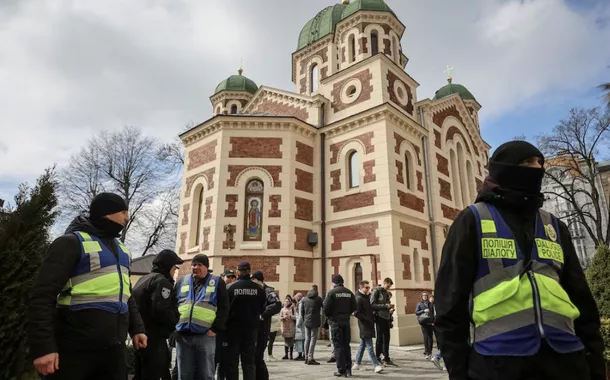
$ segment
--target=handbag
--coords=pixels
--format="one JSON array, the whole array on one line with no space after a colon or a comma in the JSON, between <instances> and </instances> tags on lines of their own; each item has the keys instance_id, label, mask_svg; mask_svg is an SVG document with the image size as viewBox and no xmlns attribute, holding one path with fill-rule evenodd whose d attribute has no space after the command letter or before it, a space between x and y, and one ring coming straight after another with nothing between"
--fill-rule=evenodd
<instances>
[{"instance_id":1,"label":"handbag","mask_svg":"<svg viewBox=\"0 0 610 380\"><path fill-rule=\"evenodd\" d=\"M424 313L418 316L417 316L419 324L422 325L427 325L432 323L433 321L433 319L430 313Z\"/></svg>"}]
</instances>

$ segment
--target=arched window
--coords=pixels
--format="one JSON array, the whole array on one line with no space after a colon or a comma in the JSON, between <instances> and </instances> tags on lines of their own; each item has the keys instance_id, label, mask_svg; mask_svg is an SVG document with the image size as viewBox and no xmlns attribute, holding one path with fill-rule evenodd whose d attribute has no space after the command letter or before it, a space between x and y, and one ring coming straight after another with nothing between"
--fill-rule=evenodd
<instances>
[{"instance_id":1,"label":"arched window","mask_svg":"<svg viewBox=\"0 0 610 380\"><path fill-rule=\"evenodd\" d=\"M414 181L412 175L413 177L413 161L410 152L406 151L408 152L405 152L405 181L406 185L409 190L413 190L412 186Z\"/></svg>"},{"instance_id":2,"label":"arched window","mask_svg":"<svg viewBox=\"0 0 610 380\"><path fill-rule=\"evenodd\" d=\"M371 55L375 55L378 54L378 35L376 31L372 31L371 34Z\"/></svg>"},{"instance_id":3,"label":"arched window","mask_svg":"<svg viewBox=\"0 0 610 380\"><path fill-rule=\"evenodd\" d=\"M474 174L472 165L470 161L467 161L466 168L469 193L468 205L469 204L475 201L476 195L476 187Z\"/></svg>"},{"instance_id":4,"label":"arched window","mask_svg":"<svg viewBox=\"0 0 610 380\"><path fill-rule=\"evenodd\" d=\"M221 106L219 106L221 105L217 106L216 110L216 114L220 114L221 112Z\"/></svg>"},{"instance_id":5,"label":"arched window","mask_svg":"<svg viewBox=\"0 0 610 380\"><path fill-rule=\"evenodd\" d=\"M470 204L469 196L468 183L469 179L467 178L465 157L464 156L464 150L461 143L457 142L457 159L458 163L459 175L458 173L460 184L460 191L462 199L462 207L465 207Z\"/></svg>"},{"instance_id":6,"label":"arched window","mask_svg":"<svg viewBox=\"0 0 610 380\"><path fill-rule=\"evenodd\" d=\"M191 231L191 247L199 246L201 237L203 218L203 209L204 189L202 185L200 185L194 190L193 209L193 215Z\"/></svg>"},{"instance_id":7,"label":"arched window","mask_svg":"<svg viewBox=\"0 0 610 380\"><path fill-rule=\"evenodd\" d=\"M360 263L356 263L354 266L354 291L355 291L360 288L359 287L360 282L363 281L363 270Z\"/></svg>"},{"instance_id":8,"label":"arched window","mask_svg":"<svg viewBox=\"0 0 610 380\"><path fill-rule=\"evenodd\" d=\"M244 241L261 241L262 237L263 205L263 201L264 185L262 181L258 179L249 180L246 185L245 207L244 234Z\"/></svg>"},{"instance_id":9,"label":"arched window","mask_svg":"<svg viewBox=\"0 0 610 380\"><path fill-rule=\"evenodd\" d=\"M318 90L319 78L319 69L318 65L314 63L311 67L310 74L310 90L312 93L317 91Z\"/></svg>"},{"instance_id":10,"label":"arched window","mask_svg":"<svg viewBox=\"0 0 610 380\"><path fill-rule=\"evenodd\" d=\"M233 114L237 114L237 105L233 104L231 107L231 112L229 113Z\"/></svg>"},{"instance_id":11,"label":"arched window","mask_svg":"<svg viewBox=\"0 0 610 380\"><path fill-rule=\"evenodd\" d=\"M464 207L462 205L461 188L459 176L458 161L455 152L455 150L451 149L450 152L451 177L452 181L453 195L453 200L456 208L461 209Z\"/></svg>"},{"instance_id":12,"label":"arched window","mask_svg":"<svg viewBox=\"0 0 610 380\"><path fill-rule=\"evenodd\" d=\"M359 163L358 152L354 151L349 154L348 158L349 166L349 188L354 188L359 187L360 178L359 167Z\"/></svg>"},{"instance_id":13,"label":"arched window","mask_svg":"<svg viewBox=\"0 0 610 380\"><path fill-rule=\"evenodd\" d=\"M356 52L355 41L355 37L352 33L352 35L350 35L348 40L349 46L349 62L351 63L355 61L356 59Z\"/></svg>"}]
</instances>

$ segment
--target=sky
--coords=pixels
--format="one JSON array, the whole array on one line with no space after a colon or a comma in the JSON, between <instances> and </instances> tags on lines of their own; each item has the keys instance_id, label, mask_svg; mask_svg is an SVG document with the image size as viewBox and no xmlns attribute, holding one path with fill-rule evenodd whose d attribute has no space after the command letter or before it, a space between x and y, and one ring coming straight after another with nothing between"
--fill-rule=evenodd
<instances>
[{"instance_id":1,"label":"sky","mask_svg":"<svg viewBox=\"0 0 610 380\"><path fill-rule=\"evenodd\" d=\"M26 181L32 183L43 170L55 163L59 168L97 132L129 125L142 128L147 134L169 142L190 122L200 122L212 116L209 98L218 83L236 72L243 60L244 74L259 84L289 90L296 89L291 80L291 58L302 26L320 10L338 0L234 0L212 1L190 0L46 0L2 0L0 4L0 199L12 200L19 183ZM518 135L534 136L548 131L574 107L593 107L601 104L601 94L596 86L610 79L610 2L599 0L386 0L406 27L402 42L403 52L411 59L405 70L419 82L418 99L433 97L435 91L446 83L445 66L452 65L454 82L465 85L483 106L480 117L483 138L493 147Z\"/></svg>"}]
</instances>

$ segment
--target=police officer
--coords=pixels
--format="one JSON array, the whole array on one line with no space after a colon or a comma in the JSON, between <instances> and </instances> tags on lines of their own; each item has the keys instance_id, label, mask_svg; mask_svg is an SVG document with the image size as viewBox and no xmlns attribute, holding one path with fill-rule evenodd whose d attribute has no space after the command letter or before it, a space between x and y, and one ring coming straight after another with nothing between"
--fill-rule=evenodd
<instances>
[{"instance_id":1,"label":"police officer","mask_svg":"<svg viewBox=\"0 0 610 380\"><path fill-rule=\"evenodd\" d=\"M226 329L218 330L216 336L216 350L215 354L216 372L216 380L224 380L227 378L228 352L228 338ZM228 289L236 280L236 276L233 270L227 268L221 275Z\"/></svg>"},{"instance_id":2,"label":"police officer","mask_svg":"<svg viewBox=\"0 0 610 380\"><path fill-rule=\"evenodd\" d=\"M256 378L255 373L255 352L257 337L257 331L260 321L260 317L264 310L267 298L262 288L258 285L251 281L250 274L251 268L249 262L241 262L238 266L238 280L229 288L229 297L231 305L229 318L227 324L227 329L229 336L229 348L231 361L228 368L228 380L238 380L239 376L238 362L241 356L243 380L253 380Z\"/></svg>"},{"instance_id":3,"label":"police officer","mask_svg":"<svg viewBox=\"0 0 610 380\"><path fill-rule=\"evenodd\" d=\"M335 285L327 294L323 304L323 308L329 324L331 332L331 337L336 355L337 371L334 376L351 376L352 362L350 344L351 335L350 326L350 317L356 311L357 307L355 296L349 289L345 288L343 278L339 273L333 277L332 281Z\"/></svg>"},{"instance_id":4,"label":"police officer","mask_svg":"<svg viewBox=\"0 0 610 380\"><path fill-rule=\"evenodd\" d=\"M544 198L540 191L544 173L544 156L535 146L523 141L512 141L498 147L489 161L489 174L474 204L468 207L459 214L450 229L444 246L435 288L436 300L436 315L435 326L442 354L451 379L499 380L546 379L604 380L603 345L599 330L600 322L598 311L575 252L567 226L553 215L541 209ZM469 324L471 317L475 324L473 348L468 348ZM474 300L469 312L470 294Z\"/></svg>"},{"instance_id":5,"label":"police officer","mask_svg":"<svg viewBox=\"0 0 610 380\"><path fill-rule=\"evenodd\" d=\"M274 288L267 285L264 281L264 277L262 271L257 271L252 274L251 278L253 282L262 287L266 296L265 310L261 315L261 320L259 325L255 358L256 372L256 380L269 380L269 373L264 358L264 354L267 344L270 332L271 324L271 319L273 315L278 314L281 310L281 300L277 295Z\"/></svg>"},{"instance_id":6,"label":"police officer","mask_svg":"<svg viewBox=\"0 0 610 380\"><path fill-rule=\"evenodd\" d=\"M163 250L154 259L151 273L141 278L134 287L132 296L136 301L146 329L148 338L148 348L136 352L136 363L135 380L157 380L162 377L169 378L170 355L167 344L167 340L174 330L179 318L176 296L173 290L174 286L174 275L178 266L184 262L176 253L170 250Z\"/></svg>"},{"instance_id":7,"label":"police officer","mask_svg":"<svg viewBox=\"0 0 610 380\"><path fill-rule=\"evenodd\" d=\"M131 297L130 274L131 252L118 238L128 219L128 209L124 200L116 194L102 193L93 198L88 217L79 216L72 221L65 234L54 241L50 247L31 295L28 314L28 331L31 353L35 359L34 364L37 371L54 379L89 379L124 380L127 376L125 353L125 343L128 331L133 338L134 346L139 349L145 348L147 341L143 324L135 301Z\"/></svg>"}]
</instances>

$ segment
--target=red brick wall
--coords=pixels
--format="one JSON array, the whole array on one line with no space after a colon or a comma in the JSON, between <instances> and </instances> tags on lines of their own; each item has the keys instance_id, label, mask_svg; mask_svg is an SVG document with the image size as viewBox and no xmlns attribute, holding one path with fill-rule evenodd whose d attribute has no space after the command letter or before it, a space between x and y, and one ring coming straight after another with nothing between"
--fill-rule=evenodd
<instances>
[{"instance_id":1,"label":"red brick wall","mask_svg":"<svg viewBox=\"0 0 610 380\"><path fill-rule=\"evenodd\" d=\"M439 178L438 180L440 187L440 196L448 200L452 200L451 191L451 185L449 182Z\"/></svg>"},{"instance_id":2,"label":"red brick wall","mask_svg":"<svg viewBox=\"0 0 610 380\"><path fill-rule=\"evenodd\" d=\"M413 105L413 95L410 86L406 83L398 78L399 77L390 70L388 70L386 77L388 81L388 85L387 90L391 101L395 103L398 107L406 111L408 114L413 115L414 106ZM396 81L401 82L405 86L407 93L408 102L406 105L402 105L398 100L397 96L394 92L394 85Z\"/></svg>"},{"instance_id":3,"label":"red brick wall","mask_svg":"<svg viewBox=\"0 0 610 380\"><path fill-rule=\"evenodd\" d=\"M369 69L365 69L343 80L333 84L333 89L331 95L332 104L331 105L334 112L339 112L348 108L354 106L370 99L373 91L372 78L372 74ZM357 100L345 105L341 99L341 92L346 82L354 78L360 80L361 84L361 92Z\"/></svg>"},{"instance_id":4,"label":"red brick wall","mask_svg":"<svg viewBox=\"0 0 610 380\"><path fill-rule=\"evenodd\" d=\"M269 211L268 216L271 218L277 218L281 217L281 211L279 208L279 202L281 202L281 195L269 195L269 200L271 207Z\"/></svg>"},{"instance_id":5,"label":"red brick wall","mask_svg":"<svg viewBox=\"0 0 610 380\"><path fill-rule=\"evenodd\" d=\"M217 140L213 140L206 144L189 152L188 157L188 163L187 170L190 170L199 167L215 160L216 160L216 152Z\"/></svg>"},{"instance_id":6,"label":"red brick wall","mask_svg":"<svg viewBox=\"0 0 610 380\"><path fill-rule=\"evenodd\" d=\"M445 176L449 176L448 159L438 153L436 153L437 163L437 170L441 173L447 175Z\"/></svg>"},{"instance_id":7,"label":"red brick wall","mask_svg":"<svg viewBox=\"0 0 610 380\"><path fill-rule=\"evenodd\" d=\"M342 242L366 239L367 247L379 245L379 239L376 235L376 231L378 228L378 222L369 222L334 228L331 229L331 235L333 238L333 242L331 245L331 250L335 251L342 250Z\"/></svg>"},{"instance_id":8,"label":"red brick wall","mask_svg":"<svg viewBox=\"0 0 610 380\"><path fill-rule=\"evenodd\" d=\"M180 243L179 254L185 254L186 252L186 240L187 234L186 232L182 232L180 235Z\"/></svg>"},{"instance_id":9,"label":"red brick wall","mask_svg":"<svg viewBox=\"0 0 610 380\"><path fill-rule=\"evenodd\" d=\"M231 269L235 271L239 263L243 261L249 262L251 267L252 272L259 270L263 272L264 278L266 282L275 282L279 281L280 277L279 273L277 271L277 267L280 263L280 257L262 256L223 256L221 262L225 269Z\"/></svg>"},{"instance_id":10,"label":"red brick wall","mask_svg":"<svg viewBox=\"0 0 610 380\"><path fill-rule=\"evenodd\" d=\"M213 189L214 187L214 183L213 179L215 172L215 166L202 172L195 174L186 178L186 186L185 197L189 197L194 183L198 178L203 177L207 178L208 186L208 190Z\"/></svg>"},{"instance_id":11,"label":"red brick wall","mask_svg":"<svg viewBox=\"0 0 610 380\"><path fill-rule=\"evenodd\" d=\"M455 219L458 213L459 215L460 210L455 209L444 204L441 204L441 209L444 217L452 220L456 220Z\"/></svg>"},{"instance_id":12,"label":"red brick wall","mask_svg":"<svg viewBox=\"0 0 610 380\"><path fill-rule=\"evenodd\" d=\"M423 291L427 291L429 295L432 294L432 291L428 289L404 289L405 299L405 314L414 314L416 307L417 303L421 301L421 294Z\"/></svg>"},{"instance_id":13,"label":"red brick wall","mask_svg":"<svg viewBox=\"0 0 610 380\"><path fill-rule=\"evenodd\" d=\"M397 176L396 178L398 183L404 184L404 174L403 170L404 170L403 166L403 162L399 160L396 160L395 163L396 163L397 171Z\"/></svg>"},{"instance_id":14,"label":"red brick wall","mask_svg":"<svg viewBox=\"0 0 610 380\"><path fill-rule=\"evenodd\" d=\"M359 54L365 54L368 52L367 47L367 39L366 37L362 37L358 40L359 44Z\"/></svg>"},{"instance_id":15,"label":"red brick wall","mask_svg":"<svg viewBox=\"0 0 610 380\"><path fill-rule=\"evenodd\" d=\"M373 172L373 168L375 167L375 159L363 162L364 170L365 172L364 181L365 185L367 183L373 182L376 180L376 176Z\"/></svg>"},{"instance_id":16,"label":"red brick wall","mask_svg":"<svg viewBox=\"0 0 610 380\"><path fill-rule=\"evenodd\" d=\"M281 187L282 184L279 176L282 171L282 166L274 165L228 165L229 178L227 180L227 187L234 187L237 177L239 173L248 168L255 167L259 167L265 170L270 174L273 179L274 183L274 187Z\"/></svg>"},{"instance_id":17,"label":"red brick wall","mask_svg":"<svg viewBox=\"0 0 610 380\"><path fill-rule=\"evenodd\" d=\"M306 108L293 105L285 103L281 103L271 100L267 99L262 101L262 103L257 106L257 112L262 113L269 113L279 115L292 116L306 122L309 117L309 114Z\"/></svg>"},{"instance_id":18,"label":"red brick wall","mask_svg":"<svg viewBox=\"0 0 610 380\"><path fill-rule=\"evenodd\" d=\"M423 269L424 273L423 277L424 281L429 281L431 280L430 267L430 259L425 257L423 258L422 259Z\"/></svg>"},{"instance_id":19,"label":"red brick wall","mask_svg":"<svg viewBox=\"0 0 610 380\"><path fill-rule=\"evenodd\" d=\"M309 193L313 193L313 173L309 172L296 168L295 171L296 178L295 187L298 190L304 191Z\"/></svg>"},{"instance_id":20,"label":"red brick wall","mask_svg":"<svg viewBox=\"0 0 610 380\"><path fill-rule=\"evenodd\" d=\"M335 257L331 259L331 264L333 267L333 273L332 275L334 276L338 274L339 274L340 262L340 258L337 258Z\"/></svg>"},{"instance_id":21,"label":"red brick wall","mask_svg":"<svg viewBox=\"0 0 610 380\"><path fill-rule=\"evenodd\" d=\"M409 243L410 240L415 240L420 242L422 250L428 250L427 235L428 229L403 222L400 222L400 228L402 232L401 241L401 245L406 246L410 246Z\"/></svg>"},{"instance_id":22,"label":"red brick wall","mask_svg":"<svg viewBox=\"0 0 610 380\"><path fill-rule=\"evenodd\" d=\"M433 121L437 126L442 127L442 125L444 121L447 117L452 116L456 117L463 124L464 124L463 120L460 115L455 105L452 105L452 106L448 108L438 112L433 115Z\"/></svg>"},{"instance_id":23,"label":"red brick wall","mask_svg":"<svg viewBox=\"0 0 610 380\"><path fill-rule=\"evenodd\" d=\"M201 248L202 251L208 251L209 249L209 235L211 231L211 227L204 227L203 230L203 242Z\"/></svg>"},{"instance_id":24,"label":"red brick wall","mask_svg":"<svg viewBox=\"0 0 610 380\"><path fill-rule=\"evenodd\" d=\"M295 203L296 207L295 212L295 219L303 220L308 221L313 221L313 201L305 198L295 197Z\"/></svg>"},{"instance_id":25,"label":"red brick wall","mask_svg":"<svg viewBox=\"0 0 610 380\"><path fill-rule=\"evenodd\" d=\"M307 67L312 58L316 56L318 56L322 58L322 62L325 63L328 61L328 49L329 48L325 47L315 52L310 54L308 57L304 58L300 61L300 74L303 75L307 72Z\"/></svg>"},{"instance_id":26,"label":"red brick wall","mask_svg":"<svg viewBox=\"0 0 610 380\"><path fill-rule=\"evenodd\" d=\"M395 132L394 131L395 147L395 153L400 154L400 145L403 144L401 143L407 139Z\"/></svg>"},{"instance_id":27,"label":"red brick wall","mask_svg":"<svg viewBox=\"0 0 610 380\"><path fill-rule=\"evenodd\" d=\"M234 237L236 229L236 225L231 225L230 229L230 233L225 233L225 240L224 240L222 245L223 249L234 249L235 247L235 242Z\"/></svg>"},{"instance_id":28,"label":"red brick wall","mask_svg":"<svg viewBox=\"0 0 610 380\"><path fill-rule=\"evenodd\" d=\"M294 260L295 271L294 278L294 282L313 282L314 278L313 274L314 270L313 263L314 265L314 260L310 258L301 258L295 257ZM303 294L306 296L306 293Z\"/></svg>"},{"instance_id":29,"label":"red brick wall","mask_svg":"<svg viewBox=\"0 0 610 380\"><path fill-rule=\"evenodd\" d=\"M442 140L440 131L437 131L435 128L434 133L435 139L434 143L436 147L440 149L442 148L441 144L441 140Z\"/></svg>"},{"instance_id":30,"label":"red brick wall","mask_svg":"<svg viewBox=\"0 0 610 380\"><path fill-rule=\"evenodd\" d=\"M230 137L231 150L229 152L229 158L282 158L282 153L280 149L282 142L282 138L252 137Z\"/></svg>"},{"instance_id":31,"label":"red brick wall","mask_svg":"<svg viewBox=\"0 0 610 380\"><path fill-rule=\"evenodd\" d=\"M207 197L205 200L206 209L204 215L204 220L211 219L212 217L212 212L211 207L213 203L213 196L209 196L211 197Z\"/></svg>"},{"instance_id":32,"label":"red brick wall","mask_svg":"<svg viewBox=\"0 0 610 380\"><path fill-rule=\"evenodd\" d=\"M456 134L460 135L465 143L465 147L466 151L470 154L472 154L468 143L466 142L468 141L463 134L457 127L453 126L451 126L448 130L447 132L446 141L452 140L453 138ZM478 156L478 151L477 154Z\"/></svg>"},{"instance_id":33,"label":"red brick wall","mask_svg":"<svg viewBox=\"0 0 610 380\"><path fill-rule=\"evenodd\" d=\"M338 154L342 147L350 140L358 140L364 144L365 148L365 154L368 154L374 152L374 145L372 144L372 140L374 136L374 132L372 131L354 137L351 139L347 139L330 145L331 156L330 161L331 164L334 164L338 162Z\"/></svg>"},{"instance_id":34,"label":"red brick wall","mask_svg":"<svg viewBox=\"0 0 610 380\"><path fill-rule=\"evenodd\" d=\"M330 188L331 191L336 191L341 189L341 183L340 179L341 175L341 169L331 170L330 175L332 180Z\"/></svg>"},{"instance_id":35,"label":"red brick wall","mask_svg":"<svg viewBox=\"0 0 610 380\"><path fill-rule=\"evenodd\" d=\"M307 144L303 143L299 141L296 141L296 148L297 152L295 157L296 161L305 164L309 166L313 166L314 160L314 148Z\"/></svg>"},{"instance_id":36,"label":"red brick wall","mask_svg":"<svg viewBox=\"0 0 610 380\"><path fill-rule=\"evenodd\" d=\"M267 249L280 249L280 242L278 239L278 234L280 233L281 227L282 226L276 225L269 225L268 227L268 231L270 234L270 239L267 243Z\"/></svg>"},{"instance_id":37,"label":"red brick wall","mask_svg":"<svg viewBox=\"0 0 610 380\"><path fill-rule=\"evenodd\" d=\"M333 208L333 212L338 212L350 210L374 205L374 200L376 196L376 190L371 190L371 191L356 193L348 195L341 197L331 199L331 205Z\"/></svg>"},{"instance_id":38,"label":"red brick wall","mask_svg":"<svg viewBox=\"0 0 610 380\"><path fill-rule=\"evenodd\" d=\"M411 260L410 255L406 254L402 254L403 271L402 276L403 280L411 280L412 278L411 270L410 266L411 264Z\"/></svg>"},{"instance_id":39,"label":"red brick wall","mask_svg":"<svg viewBox=\"0 0 610 380\"><path fill-rule=\"evenodd\" d=\"M399 199L400 205L419 212L424 212L424 207L425 203L423 199L420 198L415 195L401 191L402 190L397 190L397 194Z\"/></svg>"},{"instance_id":40,"label":"red brick wall","mask_svg":"<svg viewBox=\"0 0 610 380\"><path fill-rule=\"evenodd\" d=\"M294 249L296 250L312 252L314 248L310 246L308 242L308 234L313 231L307 228L295 227L295 236Z\"/></svg>"},{"instance_id":41,"label":"red brick wall","mask_svg":"<svg viewBox=\"0 0 610 380\"><path fill-rule=\"evenodd\" d=\"M188 223L188 219L190 204L185 204L187 205L183 205L183 217L181 223L181 225L187 225Z\"/></svg>"},{"instance_id":42,"label":"red brick wall","mask_svg":"<svg viewBox=\"0 0 610 380\"><path fill-rule=\"evenodd\" d=\"M236 194L227 194L225 198L225 200L228 204L227 208L225 211L225 217L236 217L237 215L236 203L238 202L238 195Z\"/></svg>"}]
</instances>

